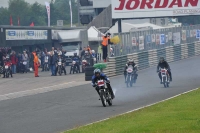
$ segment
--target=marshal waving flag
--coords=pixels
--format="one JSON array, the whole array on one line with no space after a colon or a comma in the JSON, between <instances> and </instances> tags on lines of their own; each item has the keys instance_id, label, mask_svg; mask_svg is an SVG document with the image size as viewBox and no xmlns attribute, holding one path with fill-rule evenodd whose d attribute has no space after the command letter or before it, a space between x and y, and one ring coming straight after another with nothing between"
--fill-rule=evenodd
<instances>
[{"instance_id":1,"label":"marshal waving flag","mask_svg":"<svg viewBox=\"0 0 200 133\"><path fill-rule=\"evenodd\" d=\"M49 2L45 2L46 7L47 11L48 19L48 27L50 27L50 6Z\"/></svg>"}]
</instances>

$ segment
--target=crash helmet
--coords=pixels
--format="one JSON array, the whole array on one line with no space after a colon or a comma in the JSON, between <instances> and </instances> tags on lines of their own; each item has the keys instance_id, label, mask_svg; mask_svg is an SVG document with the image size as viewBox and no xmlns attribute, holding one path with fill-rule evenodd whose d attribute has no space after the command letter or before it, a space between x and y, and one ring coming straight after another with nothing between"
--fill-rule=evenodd
<instances>
[{"instance_id":1,"label":"crash helmet","mask_svg":"<svg viewBox=\"0 0 200 133\"><path fill-rule=\"evenodd\" d=\"M160 57L159 61L162 63L163 61L164 63L164 57Z\"/></svg>"},{"instance_id":2,"label":"crash helmet","mask_svg":"<svg viewBox=\"0 0 200 133\"><path fill-rule=\"evenodd\" d=\"M96 76L100 76L101 71L99 70L101 69L95 69L94 72L95 77Z\"/></svg>"},{"instance_id":3,"label":"crash helmet","mask_svg":"<svg viewBox=\"0 0 200 133\"><path fill-rule=\"evenodd\" d=\"M77 56L77 53L74 53L74 56Z\"/></svg>"},{"instance_id":4,"label":"crash helmet","mask_svg":"<svg viewBox=\"0 0 200 133\"><path fill-rule=\"evenodd\" d=\"M95 54L95 50L92 50L92 53Z\"/></svg>"},{"instance_id":5,"label":"crash helmet","mask_svg":"<svg viewBox=\"0 0 200 133\"><path fill-rule=\"evenodd\" d=\"M132 65L134 62L134 60L133 59L129 59L128 61L128 65Z\"/></svg>"}]
</instances>

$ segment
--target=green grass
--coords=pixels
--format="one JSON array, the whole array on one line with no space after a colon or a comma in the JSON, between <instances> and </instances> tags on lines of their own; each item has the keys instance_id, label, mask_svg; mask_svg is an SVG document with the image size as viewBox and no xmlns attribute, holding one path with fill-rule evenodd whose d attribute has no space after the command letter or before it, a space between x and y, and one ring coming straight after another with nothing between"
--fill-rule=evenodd
<instances>
[{"instance_id":1,"label":"green grass","mask_svg":"<svg viewBox=\"0 0 200 133\"><path fill-rule=\"evenodd\" d=\"M87 126L80 127L70 131L64 132L67 133L200 133L200 89L197 90L186 94L185 94L175 98L140 110L127 114L115 117L105 121L97 123Z\"/></svg>"}]
</instances>

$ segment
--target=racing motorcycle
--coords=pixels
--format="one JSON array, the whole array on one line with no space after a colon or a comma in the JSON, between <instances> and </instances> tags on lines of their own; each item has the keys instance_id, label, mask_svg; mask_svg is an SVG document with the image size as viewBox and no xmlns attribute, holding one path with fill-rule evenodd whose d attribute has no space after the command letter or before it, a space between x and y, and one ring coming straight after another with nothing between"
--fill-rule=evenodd
<instances>
[{"instance_id":1,"label":"racing motorcycle","mask_svg":"<svg viewBox=\"0 0 200 133\"><path fill-rule=\"evenodd\" d=\"M46 56L45 56L44 69L44 71L49 71L49 65L48 58L50 57Z\"/></svg>"},{"instance_id":2,"label":"racing motorcycle","mask_svg":"<svg viewBox=\"0 0 200 133\"><path fill-rule=\"evenodd\" d=\"M62 62L60 61L58 61L57 66L58 67L57 69L58 71L58 73L61 77L62 73Z\"/></svg>"},{"instance_id":3,"label":"racing motorcycle","mask_svg":"<svg viewBox=\"0 0 200 133\"><path fill-rule=\"evenodd\" d=\"M170 79L169 73L168 73L167 69L163 68L165 69L160 69L160 71L162 79L162 84L163 84L165 88L169 87L170 82L169 78Z\"/></svg>"},{"instance_id":4,"label":"racing motorcycle","mask_svg":"<svg viewBox=\"0 0 200 133\"><path fill-rule=\"evenodd\" d=\"M112 100L111 95L107 87L106 86L106 81L102 80L98 80L96 84L97 86L97 88L99 92L101 101L103 106L106 107L107 105L112 106Z\"/></svg>"},{"instance_id":5,"label":"racing motorcycle","mask_svg":"<svg viewBox=\"0 0 200 133\"><path fill-rule=\"evenodd\" d=\"M78 73L78 69L76 65L75 66L76 62L77 61L72 61L71 69L70 70L70 75L73 70L73 75L75 71L77 73Z\"/></svg>"},{"instance_id":6,"label":"racing motorcycle","mask_svg":"<svg viewBox=\"0 0 200 133\"><path fill-rule=\"evenodd\" d=\"M87 61L88 60L83 59L82 62L82 72L83 74L85 72L85 68L90 65L89 64Z\"/></svg>"},{"instance_id":7,"label":"racing motorcycle","mask_svg":"<svg viewBox=\"0 0 200 133\"><path fill-rule=\"evenodd\" d=\"M137 68L136 64L134 68L132 65L129 65L126 71L127 72L126 79L126 83L128 88L130 84L130 87L134 86L133 85L133 83L136 83L137 75L136 71L137 73Z\"/></svg>"}]
</instances>

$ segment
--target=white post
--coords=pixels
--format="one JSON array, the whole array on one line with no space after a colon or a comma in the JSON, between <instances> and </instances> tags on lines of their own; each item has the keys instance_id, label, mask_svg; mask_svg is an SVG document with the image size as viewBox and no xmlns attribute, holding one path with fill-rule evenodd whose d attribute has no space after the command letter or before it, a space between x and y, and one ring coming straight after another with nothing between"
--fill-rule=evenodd
<instances>
[{"instance_id":1,"label":"white post","mask_svg":"<svg viewBox=\"0 0 200 133\"><path fill-rule=\"evenodd\" d=\"M72 11L71 0L69 0L70 12L71 18L71 28L73 25L73 21L72 20L73 20L72 16L73 18L72 14Z\"/></svg>"}]
</instances>

